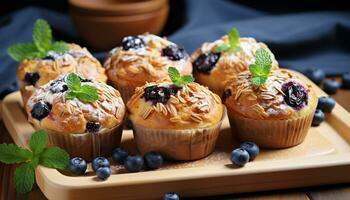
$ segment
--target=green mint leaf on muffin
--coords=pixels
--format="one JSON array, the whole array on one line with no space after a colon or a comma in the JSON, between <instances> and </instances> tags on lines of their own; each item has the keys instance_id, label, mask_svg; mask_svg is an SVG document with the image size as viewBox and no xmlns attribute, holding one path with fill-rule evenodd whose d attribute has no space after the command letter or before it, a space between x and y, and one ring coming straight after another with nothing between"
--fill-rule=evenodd
<instances>
[{"instance_id":1,"label":"green mint leaf on muffin","mask_svg":"<svg viewBox=\"0 0 350 200\"><path fill-rule=\"evenodd\" d=\"M56 42L52 44L52 33L51 29L49 25L46 20L41 19L37 19L34 25L32 32L32 38L33 42L29 43L18 43L11 46L7 49L7 53L8 53L10 57L19 62L28 59L36 59L36 58L40 59L46 57L49 51L53 51L57 53L64 53L68 51L69 47L67 43L60 41L61 42Z\"/></svg>"},{"instance_id":2,"label":"green mint leaf on muffin","mask_svg":"<svg viewBox=\"0 0 350 200\"><path fill-rule=\"evenodd\" d=\"M68 75L67 78L66 82L68 87L68 90L65 96L67 100L68 99L72 99L76 98L82 101L87 102L93 102L97 100L98 100L98 95L97 90L95 87L88 85L81 85L81 81L78 75L72 73Z\"/></svg>"},{"instance_id":3,"label":"green mint leaf on muffin","mask_svg":"<svg viewBox=\"0 0 350 200\"><path fill-rule=\"evenodd\" d=\"M263 48L259 48L256 52L255 57L256 59L254 64L249 65L249 69L251 74L251 81L253 85L258 86L259 86L265 83L267 79L271 69L272 65L272 60L270 54Z\"/></svg>"},{"instance_id":4,"label":"green mint leaf on muffin","mask_svg":"<svg viewBox=\"0 0 350 200\"><path fill-rule=\"evenodd\" d=\"M38 165L42 165L46 167L64 170L68 165L69 161L69 157L68 153L61 149L57 147L47 147L47 133L43 130L39 130L33 133L28 143L29 149L19 147L13 144L0 144L0 162L7 164L19 164L15 171L14 176L14 184L17 192L22 193L26 193L31 191L35 180L35 169Z\"/></svg>"},{"instance_id":5,"label":"green mint leaf on muffin","mask_svg":"<svg viewBox=\"0 0 350 200\"><path fill-rule=\"evenodd\" d=\"M168 69L168 73L171 80L176 86L181 86L194 81L194 79L192 75L184 75L183 77L175 67L169 67Z\"/></svg>"},{"instance_id":6,"label":"green mint leaf on muffin","mask_svg":"<svg viewBox=\"0 0 350 200\"><path fill-rule=\"evenodd\" d=\"M216 47L214 51L217 52L227 52L225 51L233 52L237 52L241 50L240 46L239 41L240 36L238 30L235 28L231 28L227 33L229 41L229 44L225 44L225 43L220 45Z\"/></svg>"}]
</instances>

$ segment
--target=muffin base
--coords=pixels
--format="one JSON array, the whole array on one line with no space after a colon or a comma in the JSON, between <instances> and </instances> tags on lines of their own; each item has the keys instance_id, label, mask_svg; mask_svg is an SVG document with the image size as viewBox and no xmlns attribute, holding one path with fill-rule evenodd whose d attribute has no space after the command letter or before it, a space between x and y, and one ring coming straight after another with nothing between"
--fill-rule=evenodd
<instances>
[{"instance_id":1,"label":"muffin base","mask_svg":"<svg viewBox=\"0 0 350 200\"><path fill-rule=\"evenodd\" d=\"M66 150L71 157L80 157L88 161L92 160L98 156L109 157L111 154L113 149L119 146L121 140L123 128L122 124L101 133L66 134L51 132L47 129L48 135L48 142L50 146L57 146Z\"/></svg>"},{"instance_id":2,"label":"muffin base","mask_svg":"<svg viewBox=\"0 0 350 200\"><path fill-rule=\"evenodd\" d=\"M251 141L256 143L261 147L274 149L281 148L285 148L295 146L303 142L307 134L312 122L313 118L314 111L309 114L295 119L285 120L259 120L246 118L233 113L228 113L232 135L242 141Z\"/></svg>"},{"instance_id":3,"label":"muffin base","mask_svg":"<svg viewBox=\"0 0 350 200\"><path fill-rule=\"evenodd\" d=\"M225 108L222 119L216 124L212 126L207 128L187 129L180 130L160 129L156 129L146 128L135 123L133 123L133 129L134 139L136 143L137 147L141 154L151 151L156 151L162 154L165 158L173 160L180 160L185 161L192 160L196 160L207 156L214 151L217 139L219 135L221 126L223 119L226 114L226 110Z\"/></svg>"}]
</instances>

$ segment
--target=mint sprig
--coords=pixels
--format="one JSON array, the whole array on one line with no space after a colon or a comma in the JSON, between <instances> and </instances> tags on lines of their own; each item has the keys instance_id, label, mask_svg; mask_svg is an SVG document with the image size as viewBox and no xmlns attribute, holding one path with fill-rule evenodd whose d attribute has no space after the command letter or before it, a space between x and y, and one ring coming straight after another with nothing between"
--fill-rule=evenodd
<instances>
[{"instance_id":1,"label":"mint sprig","mask_svg":"<svg viewBox=\"0 0 350 200\"><path fill-rule=\"evenodd\" d=\"M52 44L52 32L48 22L42 19L38 19L35 23L32 32L32 38L33 42L29 43L18 43L11 46L7 49L7 52L10 57L19 62L28 59L42 58L46 57L49 51L53 51L58 53L62 53L67 52L69 48L68 44L62 41L56 42Z\"/></svg>"},{"instance_id":2,"label":"mint sprig","mask_svg":"<svg viewBox=\"0 0 350 200\"><path fill-rule=\"evenodd\" d=\"M238 30L236 28L232 28L228 31L227 36L228 34L229 43L227 44L225 43L220 45L216 47L214 51L219 53L220 52L227 52L225 51L233 52L237 52L241 50L239 40L240 36Z\"/></svg>"},{"instance_id":3,"label":"mint sprig","mask_svg":"<svg viewBox=\"0 0 350 200\"><path fill-rule=\"evenodd\" d=\"M98 95L97 90L95 87L88 85L82 85L79 76L73 73L70 73L67 77L66 84L67 82L68 90L65 97L67 98L65 99L72 99L77 98L82 101L87 102L93 102L97 100L98 100Z\"/></svg>"},{"instance_id":4,"label":"mint sprig","mask_svg":"<svg viewBox=\"0 0 350 200\"><path fill-rule=\"evenodd\" d=\"M194 81L194 79L192 75L186 75L182 76L177 69L173 67L169 67L168 70L168 74L172 82L177 86L181 86Z\"/></svg>"},{"instance_id":5,"label":"mint sprig","mask_svg":"<svg viewBox=\"0 0 350 200\"><path fill-rule=\"evenodd\" d=\"M67 166L69 161L69 157L68 153L61 149L57 147L47 147L47 133L43 130L39 130L33 133L29 141L29 149L22 148L17 146L13 144L0 144L0 162L8 164L20 164L16 169L14 175L14 184L17 192L22 193L26 193L31 191L35 180L35 168L39 165L51 168L60 169L65 169Z\"/></svg>"},{"instance_id":6,"label":"mint sprig","mask_svg":"<svg viewBox=\"0 0 350 200\"><path fill-rule=\"evenodd\" d=\"M256 59L254 64L249 65L249 69L251 74L251 83L256 86L259 86L265 83L267 79L271 69L272 65L272 60L270 54L264 48L260 48L256 51L255 55L255 59Z\"/></svg>"}]
</instances>

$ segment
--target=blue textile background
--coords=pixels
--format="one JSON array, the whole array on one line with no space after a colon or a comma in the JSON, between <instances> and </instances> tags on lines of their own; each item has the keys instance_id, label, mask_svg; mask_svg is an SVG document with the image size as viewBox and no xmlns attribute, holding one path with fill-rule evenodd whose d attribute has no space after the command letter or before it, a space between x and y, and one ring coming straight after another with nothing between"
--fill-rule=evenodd
<instances>
[{"instance_id":1,"label":"blue textile background","mask_svg":"<svg viewBox=\"0 0 350 200\"><path fill-rule=\"evenodd\" d=\"M203 0L199 1L193 0L187 0L186 22L182 28L169 36L169 39L185 47L189 53L195 50L202 43L206 41L212 41L225 34L227 30L233 26L237 28L242 36L249 36L254 37L259 41L266 42L272 50L279 62L281 67L289 68L301 71L307 68L314 67L324 69L328 75L336 75L350 71L350 13L344 12L328 12L324 11L320 12L305 12L282 14L270 14L256 10L234 3L223 0ZM17 63L11 60L6 53L6 48L13 43L31 41L31 31L34 21L39 17L48 20L53 29L54 36L59 35L59 39L63 39L68 42L79 41L70 18L66 15L54 11L36 7L29 7L16 11L8 16L0 18L0 93L6 93L16 89L15 80L15 72ZM94 53L100 60L104 60L105 52Z\"/></svg>"}]
</instances>

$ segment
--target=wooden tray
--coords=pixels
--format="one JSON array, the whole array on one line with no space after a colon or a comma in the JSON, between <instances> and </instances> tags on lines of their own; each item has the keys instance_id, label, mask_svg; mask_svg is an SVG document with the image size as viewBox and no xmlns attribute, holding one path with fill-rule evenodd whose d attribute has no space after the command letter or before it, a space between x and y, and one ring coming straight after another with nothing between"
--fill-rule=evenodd
<instances>
[{"instance_id":1,"label":"wooden tray","mask_svg":"<svg viewBox=\"0 0 350 200\"><path fill-rule=\"evenodd\" d=\"M182 197L205 196L231 193L246 192L309 186L335 183L350 182L350 114L337 104L332 113L326 115L326 121L318 127L311 128L306 140L300 145L291 148L279 150L263 150L256 160L249 163L243 168L238 168L230 164L229 154L233 148L238 146L237 142L231 137L228 120L225 119L215 152L208 157L194 162L169 162L159 170L134 173L126 173L122 166L118 166L112 162L112 176L106 181L99 181L89 167L89 172L84 176L75 177L63 172L39 166L36 171L36 182L46 197L50 199L138 199L160 199L165 192L176 192ZM27 121L25 113L21 106L21 99L18 91L9 95L4 99L2 107L3 111L3 120L9 132L17 145L26 146L29 138L34 129ZM132 151L137 153L131 130L125 130L123 134L122 145ZM319 96L327 95L320 89L314 85L316 91ZM301 78L307 79L300 74Z\"/></svg>"}]
</instances>

